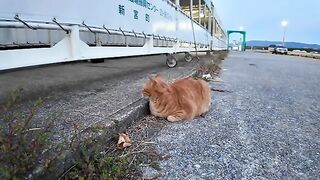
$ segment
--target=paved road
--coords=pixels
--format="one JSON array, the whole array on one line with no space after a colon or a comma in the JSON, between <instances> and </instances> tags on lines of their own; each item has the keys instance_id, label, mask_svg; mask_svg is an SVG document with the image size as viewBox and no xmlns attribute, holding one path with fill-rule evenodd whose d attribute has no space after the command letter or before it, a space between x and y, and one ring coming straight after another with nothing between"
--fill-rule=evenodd
<instances>
[{"instance_id":1,"label":"paved road","mask_svg":"<svg viewBox=\"0 0 320 180\"><path fill-rule=\"evenodd\" d=\"M78 90L91 89L93 84L97 84L98 88L102 84L121 77L143 72L148 74L151 70L157 72L168 68L165 63L166 56L162 55L155 55L153 56L145 56L124 58L108 59L103 63L94 64L83 61L78 62L64 63L33 68L28 68L20 70L4 72L0 71L0 101L7 97L9 93L18 88L23 88L26 96L38 97L41 95L45 96L49 94L50 96L54 92L64 92L76 89ZM179 64L184 64L184 62L180 60Z\"/></svg>"},{"instance_id":2,"label":"paved road","mask_svg":"<svg viewBox=\"0 0 320 180\"><path fill-rule=\"evenodd\" d=\"M224 71L222 77L223 82L216 82L211 85L216 88L230 90L231 93L214 92L212 111L204 118L200 118L190 121L177 123L166 126L159 134L156 140L160 152L171 157L161 162L162 170L164 174L163 179L320 179L320 61L298 57L283 56L249 52L241 53L232 52L224 63Z\"/></svg>"}]
</instances>

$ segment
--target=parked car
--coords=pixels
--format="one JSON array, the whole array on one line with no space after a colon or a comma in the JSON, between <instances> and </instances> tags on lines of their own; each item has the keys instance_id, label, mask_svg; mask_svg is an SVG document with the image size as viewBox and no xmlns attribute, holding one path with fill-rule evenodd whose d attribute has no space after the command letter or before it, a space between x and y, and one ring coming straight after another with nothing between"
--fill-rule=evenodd
<instances>
[{"instance_id":1,"label":"parked car","mask_svg":"<svg viewBox=\"0 0 320 180\"><path fill-rule=\"evenodd\" d=\"M270 52L273 52L275 49L276 45L270 45L268 48L269 53Z\"/></svg>"},{"instance_id":2,"label":"parked car","mask_svg":"<svg viewBox=\"0 0 320 180\"><path fill-rule=\"evenodd\" d=\"M288 53L288 49L285 47L281 46L277 46L273 49L275 50L271 53L276 54L283 54L287 55Z\"/></svg>"}]
</instances>

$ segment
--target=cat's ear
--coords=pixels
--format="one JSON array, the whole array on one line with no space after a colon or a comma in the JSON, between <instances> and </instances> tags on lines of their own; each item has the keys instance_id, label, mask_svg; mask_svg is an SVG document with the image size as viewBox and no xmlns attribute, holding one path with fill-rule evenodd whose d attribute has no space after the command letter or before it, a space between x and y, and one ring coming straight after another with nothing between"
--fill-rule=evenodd
<instances>
[{"instance_id":1,"label":"cat's ear","mask_svg":"<svg viewBox=\"0 0 320 180\"><path fill-rule=\"evenodd\" d=\"M161 74L157 73L155 77L155 79L159 79L158 80L164 81L163 76Z\"/></svg>"},{"instance_id":2,"label":"cat's ear","mask_svg":"<svg viewBox=\"0 0 320 180\"><path fill-rule=\"evenodd\" d=\"M155 80L151 75L148 75L149 80L152 82L156 81Z\"/></svg>"},{"instance_id":3,"label":"cat's ear","mask_svg":"<svg viewBox=\"0 0 320 180\"><path fill-rule=\"evenodd\" d=\"M155 77L156 78L161 78L161 76L158 72Z\"/></svg>"}]
</instances>

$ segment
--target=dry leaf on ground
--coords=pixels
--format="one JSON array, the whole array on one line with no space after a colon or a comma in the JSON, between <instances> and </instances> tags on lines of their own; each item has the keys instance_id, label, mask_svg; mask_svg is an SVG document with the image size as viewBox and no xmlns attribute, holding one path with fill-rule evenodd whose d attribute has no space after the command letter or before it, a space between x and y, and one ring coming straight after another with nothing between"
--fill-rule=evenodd
<instances>
[{"instance_id":1,"label":"dry leaf on ground","mask_svg":"<svg viewBox=\"0 0 320 180\"><path fill-rule=\"evenodd\" d=\"M131 146L131 141L128 135L123 133L119 134L119 139L117 144L117 148L119 149L123 149L127 147Z\"/></svg>"}]
</instances>

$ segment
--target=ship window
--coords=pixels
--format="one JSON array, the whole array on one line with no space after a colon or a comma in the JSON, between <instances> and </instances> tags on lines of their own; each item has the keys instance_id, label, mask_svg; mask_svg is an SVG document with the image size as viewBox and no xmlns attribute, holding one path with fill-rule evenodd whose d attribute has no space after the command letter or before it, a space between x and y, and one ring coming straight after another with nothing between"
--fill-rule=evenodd
<instances>
[{"instance_id":1,"label":"ship window","mask_svg":"<svg viewBox=\"0 0 320 180\"><path fill-rule=\"evenodd\" d=\"M204 22L204 26L209 32L210 28L209 30L209 25L210 19L212 15L210 14L212 14L209 8L207 7L209 6L205 6L205 13Z\"/></svg>"},{"instance_id":2,"label":"ship window","mask_svg":"<svg viewBox=\"0 0 320 180\"><path fill-rule=\"evenodd\" d=\"M212 17L211 24L211 35L214 36L215 30L216 26L215 28L216 24L215 19L213 16L212 14L212 16L211 19Z\"/></svg>"},{"instance_id":3,"label":"ship window","mask_svg":"<svg viewBox=\"0 0 320 180\"><path fill-rule=\"evenodd\" d=\"M179 3L180 6L183 12L188 16L190 16L190 0L180 0Z\"/></svg>"},{"instance_id":4,"label":"ship window","mask_svg":"<svg viewBox=\"0 0 320 180\"><path fill-rule=\"evenodd\" d=\"M206 12L206 7L205 9L206 5L204 1L205 0L202 0L200 1L201 5L200 3L200 10L199 8L200 12L199 14L200 18L200 24L203 26L205 26L205 20L206 16L205 18Z\"/></svg>"},{"instance_id":5,"label":"ship window","mask_svg":"<svg viewBox=\"0 0 320 180\"><path fill-rule=\"evenodd\" d=\"M199 9L200 5L199 7L200 2L199 4L200 1L196 0L193 1L192 10L192 16L195 21L200 22L199 13L199 11L200 7Z\"/></svg>"}]
</instances>

